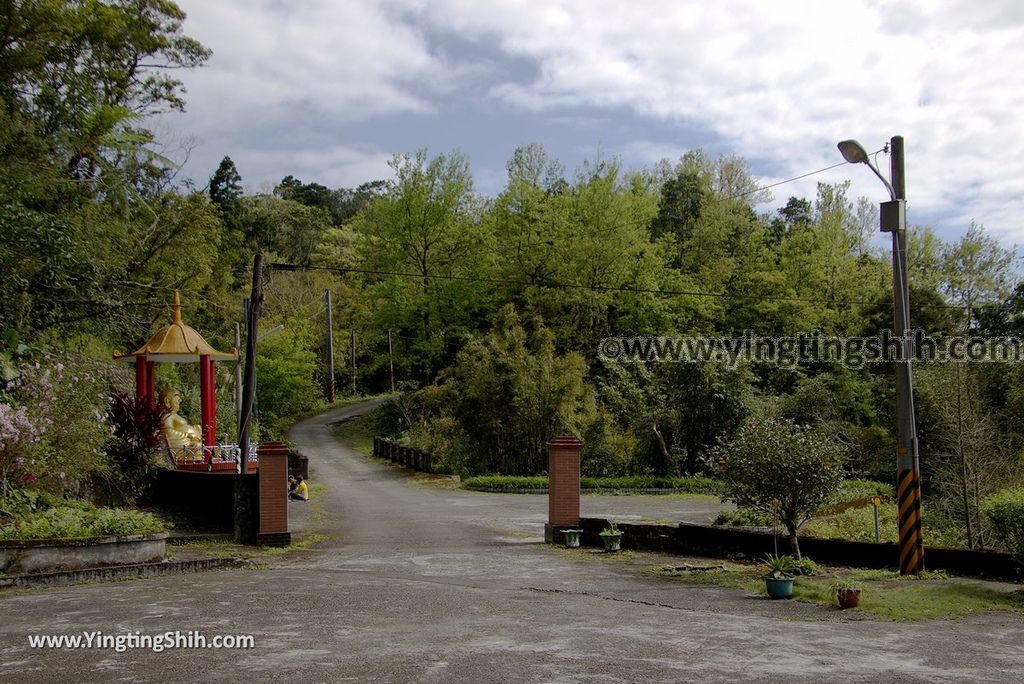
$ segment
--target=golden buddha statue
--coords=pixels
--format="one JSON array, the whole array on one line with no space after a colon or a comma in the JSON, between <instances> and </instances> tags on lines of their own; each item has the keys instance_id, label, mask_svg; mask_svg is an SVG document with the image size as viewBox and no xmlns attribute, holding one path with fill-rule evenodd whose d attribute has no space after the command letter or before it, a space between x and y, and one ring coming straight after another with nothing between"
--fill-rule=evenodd
<instances>
[{"instance_id":1,"label":"golden buddha statue","mask_svg":"<svg viewBox=\"0 0 1024 684\"><path fill-rule=\"evenodd\" d=\"M196 426L190 424L177 413L180 409L181 398L179 392L174 389L168 389L163 392L161 396L162 403L171 410L162 420L162 431L171 450L176 451L186 447L199 447L202 443L201 430Z\"/></svg>"}]
</instances>

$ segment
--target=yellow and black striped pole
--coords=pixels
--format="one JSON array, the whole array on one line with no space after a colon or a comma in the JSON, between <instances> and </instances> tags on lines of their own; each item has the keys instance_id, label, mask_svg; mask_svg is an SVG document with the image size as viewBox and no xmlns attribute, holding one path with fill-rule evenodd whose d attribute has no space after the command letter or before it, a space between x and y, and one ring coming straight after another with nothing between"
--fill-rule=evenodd
<instances>
[{"instance_id":1,"label":"yellow and black striped pole","mask_svg":"<svg viewBox=\"0 0 1024 684\"><path fill-rule=\"evenodd\" d=\"M901 575L916 574L924 570L924 550L921 517L921 483L912 376L912 362L915 356L910 320L909 286L907 265L904 164L904 142L901 136L891 138L891 193L893 200L882 205L882 230L892 232L895 332L903 338L896 363L897 463L898 520L899 528L899 564Z\"/></svg>"},{"instance_id":2,"label":"yellow and black striped pole","mask_svg":"<svg viewBox=\"0 0 1024 684\"><path fill-rule=\"evenodd\" d=\"M904 164L904 141L902 136L893 136L890 141L890 180L886 179L872 163L865 149L855 139L839 142L838 147L847 163L865 163L883 183L889 192L891 200L880 205L880 230L892 233L892 262L894 294L894 330L898 343L898 351L893 359L896 371L897 467L899 540L899 564L901 574L915 574L924 570L924 552L921 519L921 493L920 468L914 406L912 374L912 361L915 355L910 320L908 272L906 258L906 198Z\"/></svg>"},{"instance_id":3,"label":"yellow and black striped pole","mask_svg":"<svg viewBox=\"0 0 1024 684\"><path fill-rule=\"evenodd\" d=\"M900 573L904 575L916 574L924 570L924 551L921 518L920 479L916 469L911 468L898 470L898 509L899 539L899 563Z\"/></svg>"}]
</instances>

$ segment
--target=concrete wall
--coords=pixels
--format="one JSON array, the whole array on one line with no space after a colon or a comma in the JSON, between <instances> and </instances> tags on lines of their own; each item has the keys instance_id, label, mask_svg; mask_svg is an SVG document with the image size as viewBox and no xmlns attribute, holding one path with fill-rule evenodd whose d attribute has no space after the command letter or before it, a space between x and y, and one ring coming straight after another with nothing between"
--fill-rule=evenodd
<instances>
[{"instance_id":1,"label":"concrete wall","mask_svg":"<svg viewBox=\"0 0 1024 684\"><path fill-rule=\"evenodd\" d=\"M672 525L618 523L618 528L623 532L622 548L716 557L743 554L748 558L757 559L774 552L773 534L746 529L684 523ZM1011 554L994 551L929 547L925 545L925 565L928 570L943 570L958 574L1011 579L1024 577L1024 567ZM854 567L896 569L898 565L898 546L893 543L872 543L800 537L800 547L803 555L821 563L832 563ZM579 526L583 531L581 543L588 546L603 546L598 534L608 525L608 520L599 518L582 518ZM783 534L778 541L779 553L789 553L789 543Z\"/></svg>"},{"instance_id":2,"label":"concrete wall","mask_svg":"<svg viewBox=\"0 0 1024 684\"><path fill-rule=\"evenodd\" d=\"M258 491L258 475L254 473L239 475L232 473L193 472L165 469L159 472L148 498L150 504L183 518L191 525L205 529L229 532L235 529L235 479L242 478L252 485L245 490Z\"/></svg>"},{"instance_id":3,"label":"concrete wall","mask_svg":"<svg viewBox=\"0 0 1024 684\"><path fill-rule=\"evenodd\" d=\"M164 560L166 533L159 534L124 537L111 537L66 541L24 541L0 540L0 570L7 574L22 574L152 562Z\"/></svg>"}]
</instances>

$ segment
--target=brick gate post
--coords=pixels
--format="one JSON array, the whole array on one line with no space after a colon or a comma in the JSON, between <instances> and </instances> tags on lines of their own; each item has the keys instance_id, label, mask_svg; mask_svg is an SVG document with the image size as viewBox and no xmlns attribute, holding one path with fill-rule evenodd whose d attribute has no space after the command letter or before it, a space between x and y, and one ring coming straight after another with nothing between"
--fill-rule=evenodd
<instances>
[{"instance_id":1,"label":"brick gate post","mask_svg":"<svg viewBox=\"0 0 1024 684\"><path fill-rule=\"evenodd\" d=\"M257 544L268 546L287 546L292 542L288 524L288 448L282 443L267 443L260 445L258 453L259 499L259 529L256 539Z\"/></svg>"},{"instance_id":2,"label":"brick gate post","mask_svg":"<svg viewBox=\"0 0 1024 684\"><path fill-rule=\"evenodd\" d=\"M561 539L561 529L577 527L580 523L580 472L582 443L574 437L568 436L554 437L548 444L549 456L548 478L549 519L545 527L545 542L552 543Z\"/></svg>"}]
</instances>

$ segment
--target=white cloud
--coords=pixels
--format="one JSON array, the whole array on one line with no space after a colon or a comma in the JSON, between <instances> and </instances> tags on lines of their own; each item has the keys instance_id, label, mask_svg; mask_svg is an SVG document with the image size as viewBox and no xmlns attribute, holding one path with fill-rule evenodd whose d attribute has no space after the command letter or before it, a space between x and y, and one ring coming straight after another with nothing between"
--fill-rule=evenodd
<instances>
[{"instance_id":1,"label":"white cloud","mask_svg":"<svg viewBox=\"0 0 1024 684\"><path fill-rule=\"evenodd\" d=\"M320 149L276 149L260 148L247 150L237 156L235 162L243 178L251 178L280 180L287 173L307 182L315 181L330 187L354 187L370 179L392 178L393 173L388 166L391 155L371 147L354 147L343 145L335 145Z\"/></svg>"},{"instance_id":2,"label":"white cloud","mask_svg":"<svg viewBox=\"0 0 1024 684\"><path fill-rule=\"evenodd\" d=\"M853 136L876 149L894 132L907 138L908 194L912 205L965 226L973 216L1006 235L1024 237L1020 215L1024 205L1024 90L1019 86L1024 67L1024 12L1018 3L941 2L771 2L738 0L703 3L566 0L539 5L523 0L479 2L449 0L430 4L433 20L459 34L491 37L509 54L537 62L536 78L495 84L491 94L513 106L552 113L566 106L627 107L641 115L707 127L744 157L782 168L779 177L826 166L838 159L834 143ZM854 192L879 195L868 171L846 167L830 178L854 178Z\"/></svg>"},{"instance_id":3,"label":"white cloud","mask_svg":"<svg viewBox=\"0 0 1024 684\"><path fill-rule=\"evenodd\" d=\"M725 0L710 2L591 0L386 0L288 0L181 0L190 15L185 29L216 51L208 67L186 75L191 112L181 128L217 157L239 144L267 164L307 159L310 176L325 180L331 168L359 169L362 161L344 161L348 150L378 162L388 141L344 139L346 125L397 116L415 126L418 117L444 118L451 100L476 98L483 80L487 107L543 114L550 122L558 117L620 120L624 112L689 131L707 132L716 148L738 153L779 180L839 161L834 142L851 136L876 150L894 133L907 139L907 180L910 211L962 229L974 217L1007 239L1024 238L1024 87L1024 6L1014 0L795 1ZM776 196L812 195L815 181L853 180L852 194L884 198L884 191L866 169L845 167L777 190ZM679 154L678 145L666 145L663 156L653 147L615 139L614 123L607 131L586 131L594 140L639 156L626 165ZM448 45L451 39L486 50L489 56L466 57ZM505 140L496 130L493 143L503 149L522 140ZM504 69L492 59L504 59L517 67ZM290 147L294 154L257 151Z\"/></svg>"},{"instance_id":4,"label":"white cloud","mask_svg":"<svg viewBox=\"0 0 1024 684\"><path fill-rule=\"evenodd\" d=\"M192 111L204 114L195 118L210 121L209 114L254 116L261 121L284 118L296 107L311 105L336 121L353 121L380 114L429 111L432 107L429 99L416 93L451 89L454 77L440 56L432 53L421 31L401 18L410 7L401 2L370 3L317 0L281 3L270 0L218 0L211 2L188 0L181 3L188 13L187 31L215 51L209 65L186 76Z\"/></svg>"},{"instance_id":5,"label":"white cloud","mask_svg":"<svg viewBox=\"0 0 1024 684\"><path fill-rule=\"evenodd\" d=\"M184 31L214 51L205 67L181 75L187 89L188 113L165 117L166 126L174 128L177 136L194 139L195 147L187 170L201 185L225 153L231 155L247 180L258 186L289 173L318 182L359 182L382 176L380 160L388 156L366 141L344 140L338 131L346 124L384 116L435 111L431 96L452 91L463 71L431 48L421 29L402 18L414 7L412 2L332 2L328 0L184 0L179 3L188 14ZM353 175L360 168L368 175Z\"/></svg>"}]
</instances>

